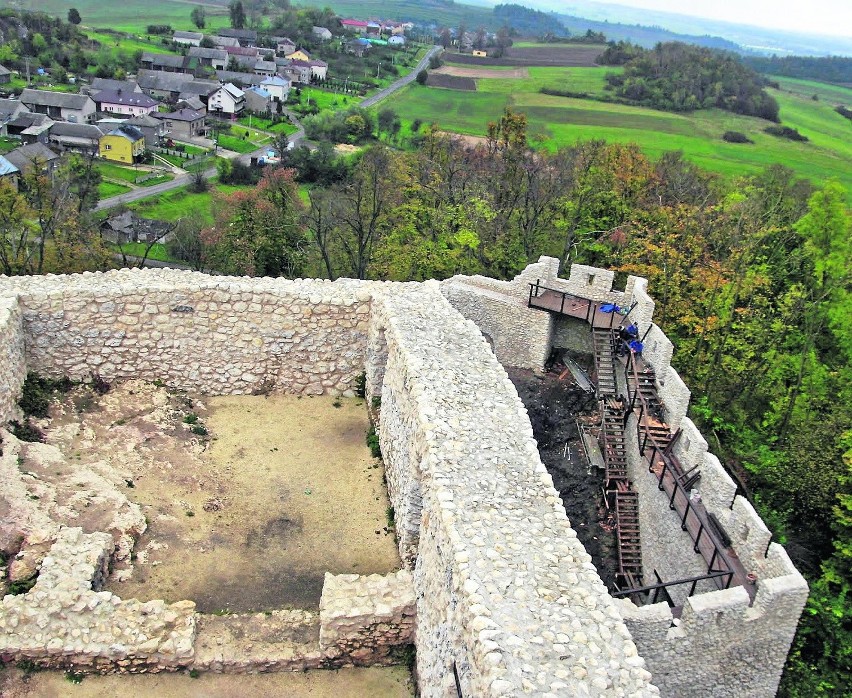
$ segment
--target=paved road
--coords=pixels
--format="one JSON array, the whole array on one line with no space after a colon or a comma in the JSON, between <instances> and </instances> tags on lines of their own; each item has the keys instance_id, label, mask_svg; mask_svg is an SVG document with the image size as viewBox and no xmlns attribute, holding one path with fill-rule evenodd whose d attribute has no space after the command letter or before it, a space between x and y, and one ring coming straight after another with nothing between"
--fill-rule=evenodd
<instances>
[{"instance_id":1,"label":"paved road","mask_svg":"<svg viewBox=\"0 0 852 698\"><path fill-rule=\"evenodd\" d=\"M437 53L443 48L435 44L427 53L414 70L405 76L397 80L387 87L380 91L364 99L359 106L366 108L370 107L389 96L389 95L415 80L420 71L426 69L430 58Z\"/></svg>"}]
</instances>

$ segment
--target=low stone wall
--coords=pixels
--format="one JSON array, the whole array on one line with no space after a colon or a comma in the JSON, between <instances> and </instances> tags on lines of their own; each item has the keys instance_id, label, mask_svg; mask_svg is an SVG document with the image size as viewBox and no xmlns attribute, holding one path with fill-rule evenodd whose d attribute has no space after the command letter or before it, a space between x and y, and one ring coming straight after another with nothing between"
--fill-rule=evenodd
<instances>
[{"instance_id":1,"label":"low stone wall","mask_svg":"<svg viewBox=\"0 0 852 698\"><path fill-rule=\"evenodd\" d=\"M107 533L84 534L80 528L62 528L43 562L35 586L26 594L5 596L0 607L0 654L12 661L28 660L45 667L70 668L86 671L147 671L174 670L192 663L195 631L195 604L189 600L167 605L164 601L123 600L109 592L98 591L106 576L109 559L114 546L112 536Z\"/></svg>"},{"instance_id":2,"label":"low stone wall","mask_svg":"<svg viewBox=\"0 0 852 698\"><path fill-rule=\"evenodd\" d=\"M383 330L388 354L383 383L380 434L389 483L395 471L414 470L419 478L420 529L414 578L417 601L417 671L421 695L444 697L454 691L454 666L459 675L463 696L496 696L562 693L566 695L658 695L651 678L594 567L569 524L562 503L538 454L526 411L504 369L499 365L475 325L463 319L440 294L437 284L428 281L413 291L374 298L370 320ZM397 512L404 511L406 491L390 491Z\"/></svg>"},{"instance_id":3,"label":"low stone wall","mask_svg":"<svg viewBox=\"0 0 852 698\"><path fill-rule=\"evenodd\" d=\"M95 373L106 379L133 377L163 381L174 386L214 394L237 394L269 390L303 394L347 393L364 367L370 288L382 286L371 282L229 278L166 269L160 270L126 270L76 275L0 279L0 296L16 295L23 315L27 367L48 375L86 378Z\"/></svg>"},{"instance_id":4,"label":"low stone wall","mask_svg":"<svg viewBox=\"0 0 852 698\"><path fill-rule=\"evenodd\" d=\"M365 666L389 663L393 658L393 649L414 643L415 592L411 573L404 570L386 575L333 575L326 572L320 604L320 647L357 665Z\"/></svg>"},{"instance_id":5,"label":"low stone wall","mask_svg":"<svg viewBox=\"0 0 852 698\"><path fill-rule=\"evenodd\" d=\"M0 423L4 423L18 415L17 401L20 395L20 390L26 376L26 367L24 357L24 336L20 306L14 297L0 297Z\"/></svg>"}]
</instances>

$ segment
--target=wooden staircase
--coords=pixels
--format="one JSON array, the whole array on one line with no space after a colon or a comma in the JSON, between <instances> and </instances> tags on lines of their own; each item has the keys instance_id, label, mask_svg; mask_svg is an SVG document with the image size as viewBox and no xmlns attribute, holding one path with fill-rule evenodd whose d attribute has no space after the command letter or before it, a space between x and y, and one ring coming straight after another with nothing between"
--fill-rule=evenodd
<instances>
[{"instance_id":1,"label":"wooden staircase","mask_svg":"<svg viewBox=\"0 0 852 698\"><path fill-rule=\"evenodd\" d=\"M639 529L638 494L630 488L630 483L624 482L615 492L615 513L617 524L617 538L619 562L619 573L625 583L631 586L636 586L637 581L641 583L642 577L642 561Z\"/></svg>"},{"instance_id":2,"label":"wooden staircase","mask_svg":"<svg viewBox=\"0 0 852 698\"><path fill-rule=\"evenodd\" d=\"M609 329L593 328L592 333L593 337L595 362L597 378L597 395L600 400L606 396L615 396L617 392L617 387L615 369L615 333Z\"/></svg>"}]
</instances>

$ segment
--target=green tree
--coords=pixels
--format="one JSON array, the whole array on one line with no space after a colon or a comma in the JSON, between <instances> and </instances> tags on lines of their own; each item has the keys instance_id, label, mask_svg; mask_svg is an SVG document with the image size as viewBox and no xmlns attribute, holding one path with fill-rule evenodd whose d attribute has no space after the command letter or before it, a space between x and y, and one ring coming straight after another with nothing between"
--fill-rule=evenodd
<instances>
[{"instance_id":1,"label":"green tree","mask_svg":"<svg viewBox=\"0 0 852 698\"><path fill-rule=\"evenodd\" d=\"M67 16L67 21L74 25L79 25L82 20L79 11L75 8L69 8Z\"/></svg>"},{"instance_id":2,"label":"green tree","mask_svg":"<svg viewBox=\"0 0 852 698\"><path fill-rule=\"evenodd\" d=\"M198 6L192 9L190 14L190 18L193 24L199 29L203 29L206 24L206 12L204 6Z\"/></svg>"},{"instance_id":3,"label":"green tree","mask_svg":"<svg viewBox=\"0 0 852 698\"><path fill-rule=\"evenodd\" d=\"M241 0L232 0L229 5L229 9L230 21L232 28L241 29L245 27L246 15Z\"/></svg>"}]
</instances>

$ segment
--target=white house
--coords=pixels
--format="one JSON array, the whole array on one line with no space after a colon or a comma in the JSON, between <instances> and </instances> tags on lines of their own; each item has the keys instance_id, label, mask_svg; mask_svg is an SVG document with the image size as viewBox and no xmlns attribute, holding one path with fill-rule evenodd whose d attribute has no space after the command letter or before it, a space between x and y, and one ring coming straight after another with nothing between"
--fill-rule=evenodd
<instances>
[{"instance_id":1,"label":"white house","mask_svg":"<svg viewBox=\"0 0 852 698\"><path fill-rule=\"evenodd\" d=\"M182 31L175 31L172 38L173 42L183 45L195 46L199 46L203 38L203 34L198 32Z\"/></svg>"},{"instance_id":2,"label":"white house","mask_svg":"<svg viewBox=\"0 0 852 698\"><path fill-rule=\"evenodd\" d=\"M103 112L133 116L144 114L149 114L157 112L160 102L141 92L127 92L120 90L104 90L93 96L95 102L99 111Z\"/></svg>"},{"instance_id":3,"label":"white house","mask_svg":"<svg viewBox=\"0 0 852 698\"><path fill-rule=\"evenodd\" d=\"M261 82L260 87L271 95L273 99L276 99L282 102L286 102L289 94L291 83L287 78L276 75L265 79Z\"/></svg>"},{"instance_id":4,"label":"white house","mask_svg":"<svg viewBox=\"0 0 852 698\"><path fill-rule=\"evenodd\" d=\"M327 41L332 39L332 34L330 30L324 27L316 26L312 26L312 34L320 40L323 41Z\"/></svg>"},{"instance_id":5,"label":"white house","mask_svg":"<svg viewBox=\"0 0 852 698\"><path fill-rule=\"evenodd\" d=\"M393 35L388 38L387 42L389 46L397 46L397 47L405 45L406 41L405 37L401 35Z\"/></svg>"},{"instance_id":6,"label":"white house","mask_svg":"<svg viewBox=\"0 0 852 698\"><path fill-rule=\"evenodd\" d=\"M231 83L225 83L208 98L208 112L214 114L218 113L221 114L238 115L245 109L245 97L244 92Z\"/></svg>"}]
</instances>

